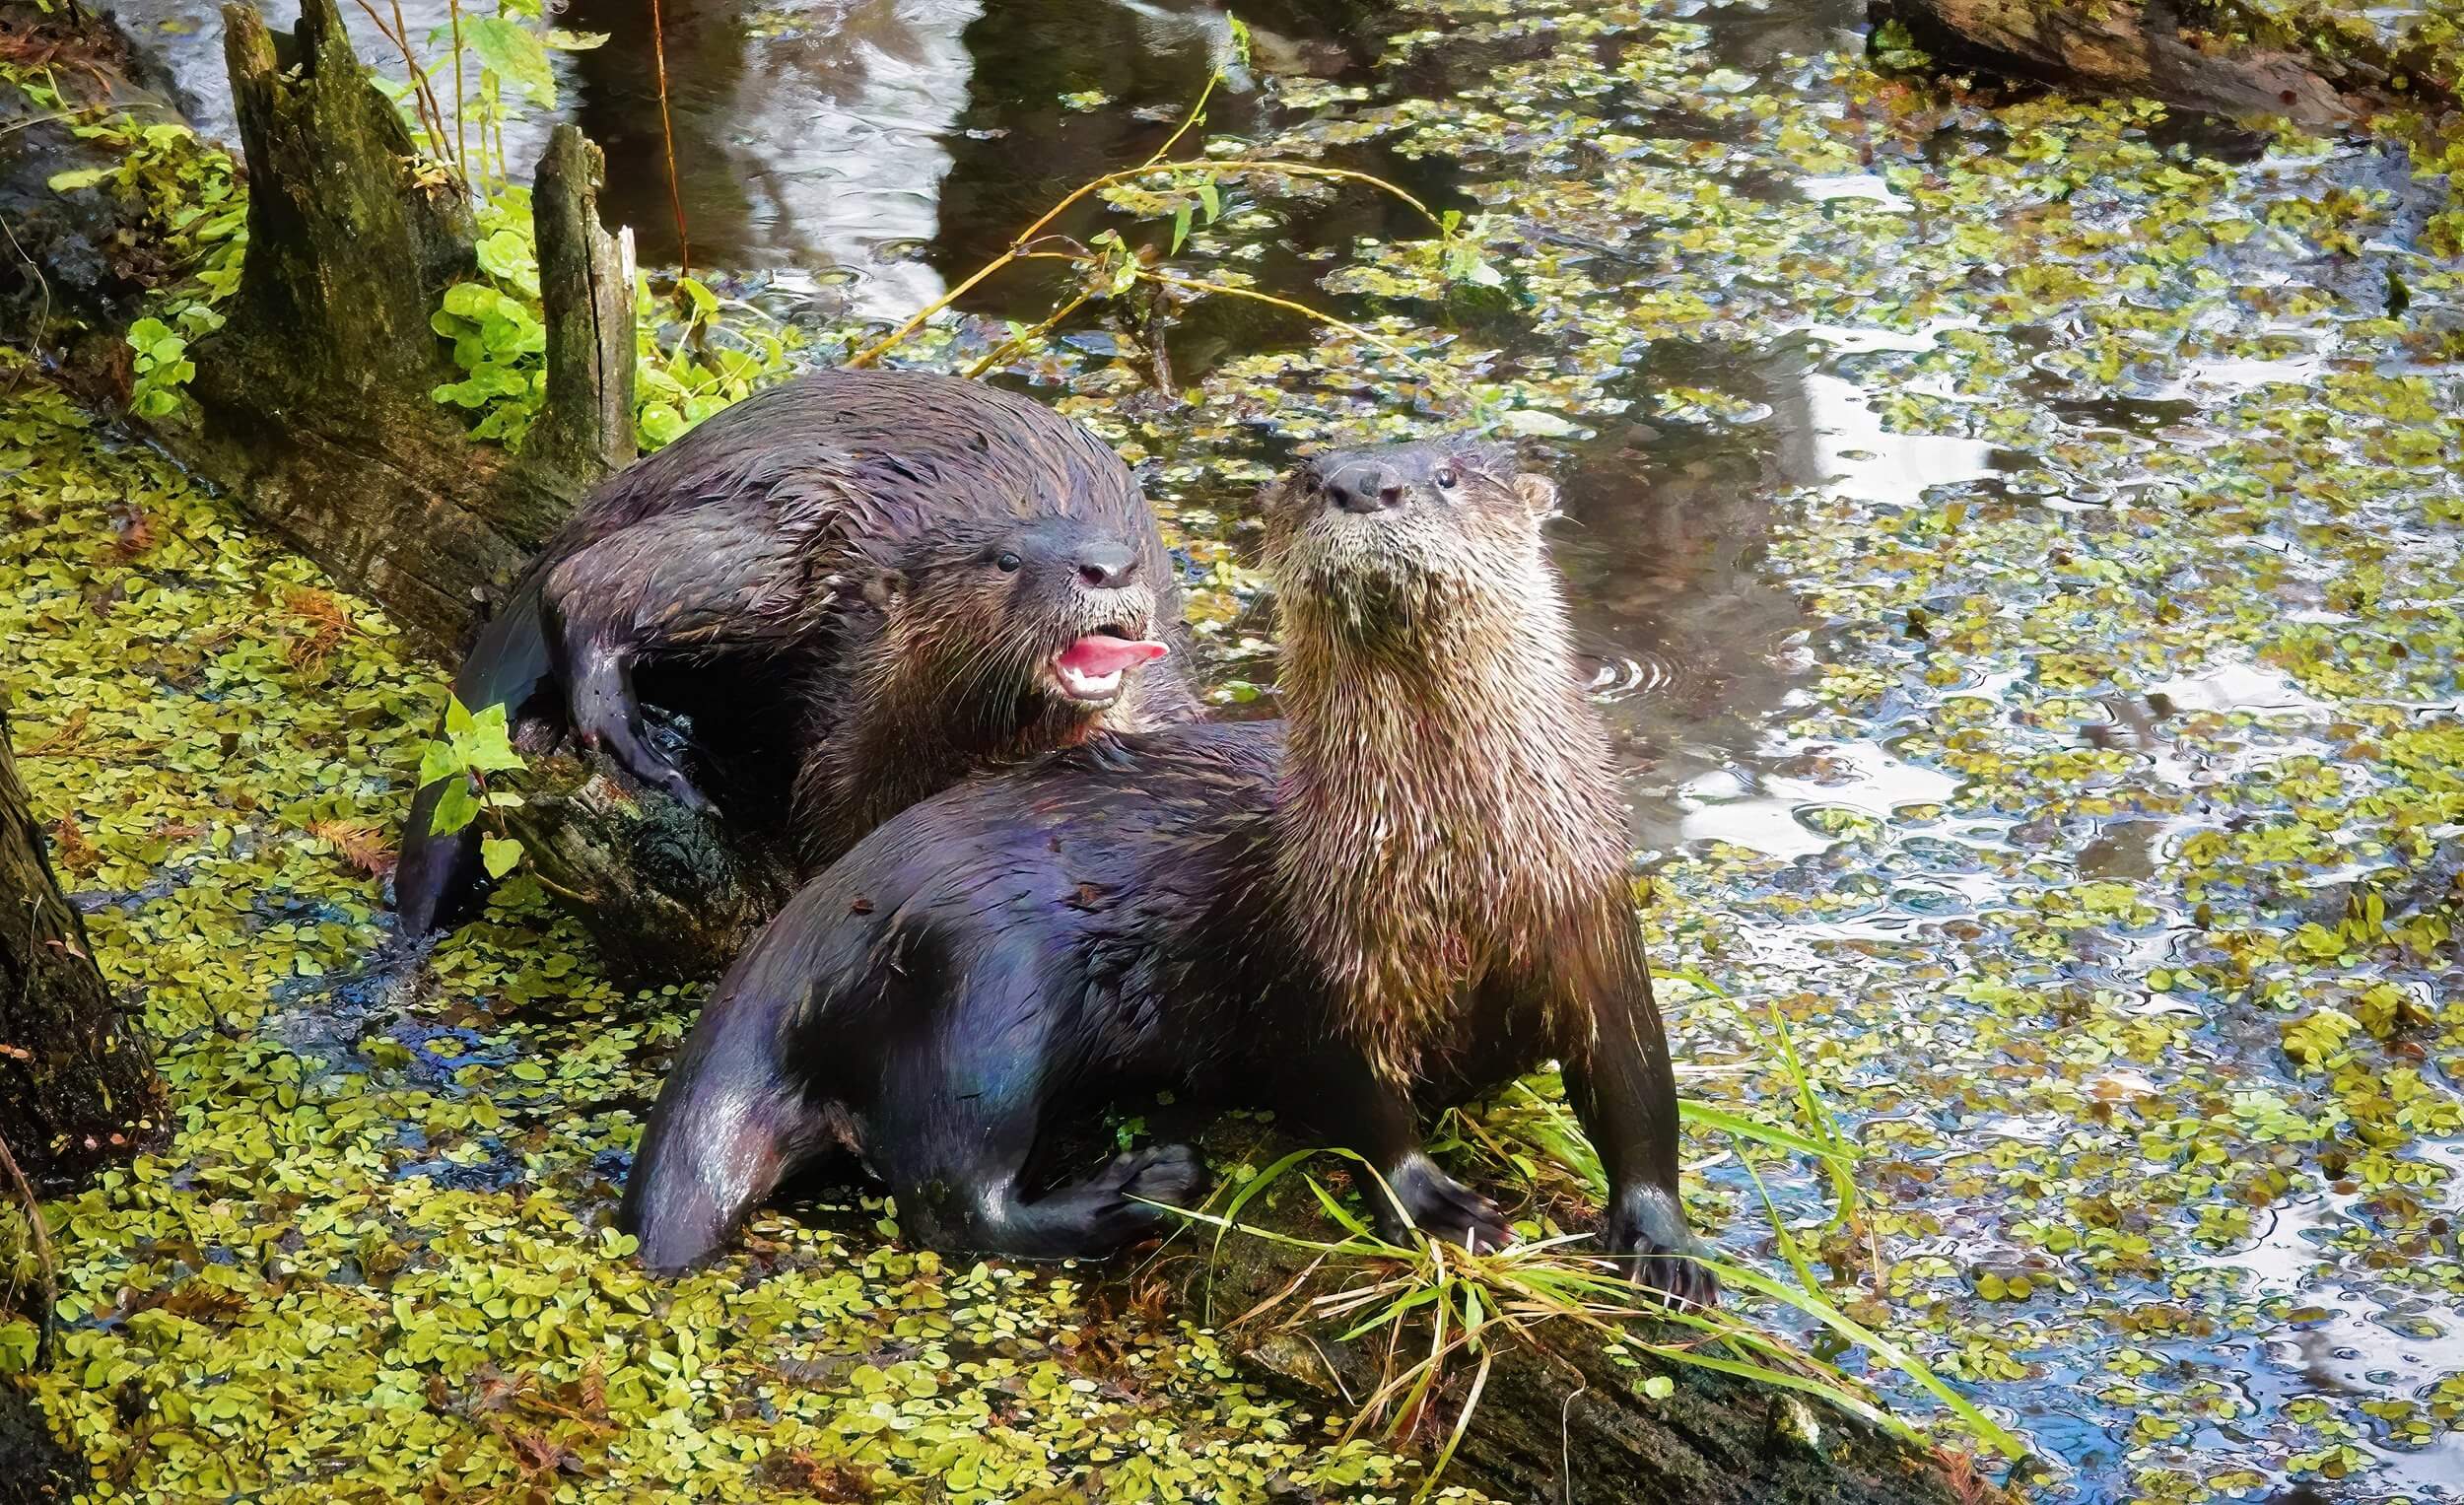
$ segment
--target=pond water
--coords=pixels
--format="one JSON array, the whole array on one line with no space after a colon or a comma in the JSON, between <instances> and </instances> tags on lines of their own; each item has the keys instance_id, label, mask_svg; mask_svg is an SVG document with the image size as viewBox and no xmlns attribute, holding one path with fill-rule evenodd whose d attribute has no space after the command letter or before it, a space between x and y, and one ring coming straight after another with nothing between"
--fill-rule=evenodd
<instances>
[{"instance_id":1,"label":"pond water","mask_svg":"<svg viewBox=\"0 0 2464 1505\"><path fill-rule=\"evenodd\" d=\"M1864 1203L1839 1230L1806 1168L1763 1168L1852 1313L1907 1343L2039 1450L2017 1477L2050 1501L2267 1499L2301 1481L2329 1500L2464 1500L2464 1021L2446 901L2464 824L2458 569L2464 500L2464 331L2446 191L2387 140L2303 138L2142 107L1964 94L1869 72L1859 5L1415 1L1241 8L1258 41L1206 125L1253 156L1287 155L1376 173L1473 221L1502 288L1449 286L1417 216L1373 189L1276 181L1236 189L1180 259L1349 317L1474 387L1563 482L1558 543L1598 691L1626 758L1661 965L1702 983L1671 990L1688 1092L1784 1116L1762 1032L1782 1018L1863 1159ZM814 333L813 358L936 297L1073 184L1146 156L1226 53L1225 13L1191 0L854 0L758 7L679 0L665 11L678 183L694 263ZM1055 399L1139 459L1186 546L1219 681L1270 678L1249 566L1248 493L1297 443L1471 422L1471 406L1385 352L1265 306L1214 298L1177 311L1165 345L1176 391L1154 393L1145 323L1092 312L1002 377ZM615 39L559 60L560 105L610 151L609 206L652 265L678 257L640 0L582 0L562 19ZM1731 1149L1700 1140L1701 1217L1739 1258L1773 1261L1776 1246ZM173 0L122 7L159 38L209 122L219 108L211 12ZM1017 269L991 283L932 359L979 351L1051 307L1058 283ZM1129 219L1093 204L1059 228L1080 236ZM1879 1374L1895 1402L1925 1415L1921 1393Z\"/></svg>"}]
</instances>

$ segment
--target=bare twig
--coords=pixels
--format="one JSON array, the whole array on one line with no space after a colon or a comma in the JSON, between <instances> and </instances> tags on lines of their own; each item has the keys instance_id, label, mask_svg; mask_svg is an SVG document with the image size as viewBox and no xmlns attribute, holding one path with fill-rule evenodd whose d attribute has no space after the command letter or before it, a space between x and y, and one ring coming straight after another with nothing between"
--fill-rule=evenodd
<instances>
[{"instance_id":1,"label":"bare twig","mask_svg":"<svg viewBox=\"0 0 2464 1505\"><path fill-rule=\"evenodd\" d=\"M0 1171L5 1171L18 1199L22 1202L31 1232L30 1237L36 1261L40 1285L38 1306L35 1315L37 1337L34 1362L37 1368L48 1368L57 1301L57 1274L39 1202L4 1138L0 1135Z\"/></svg>"}]
</instances>

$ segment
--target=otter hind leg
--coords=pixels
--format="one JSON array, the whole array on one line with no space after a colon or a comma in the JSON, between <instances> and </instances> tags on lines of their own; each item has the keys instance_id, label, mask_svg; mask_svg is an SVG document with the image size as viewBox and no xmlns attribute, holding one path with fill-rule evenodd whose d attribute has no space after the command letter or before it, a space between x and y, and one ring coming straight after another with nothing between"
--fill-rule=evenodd
<instances>
[{"instance_id":1,"label":"otter hind leg","mask_svg":"<svg viewBox=\"0 0 2464 1505\"><path fill-rule=\"evenodd\" d=\"M928 1177L896 1176L891 1183L902 1210L927 1242L1032 1260L1099 1258L1168 1230L1178 1222L1164 1206L1188 1205L1206 1182L1202 1164L1192 1146L1174 1143L1149 1146L1120 1154L1092 1176L1030 1200L1023 1197L1017 1166L1006 1166L974 1176L950 1170Z\"/></svg>"}]
</instances>

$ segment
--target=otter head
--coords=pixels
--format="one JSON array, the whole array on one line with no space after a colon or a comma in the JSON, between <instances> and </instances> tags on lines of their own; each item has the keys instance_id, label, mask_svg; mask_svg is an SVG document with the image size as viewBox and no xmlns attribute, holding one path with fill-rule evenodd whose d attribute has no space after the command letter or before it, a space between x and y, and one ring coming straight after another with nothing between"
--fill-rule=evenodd
<instances>
[{"instance_id":1,"label":"otter head","mask_svg":"<svg viewBox=\"0 0 2464 1505\"><path fill-rule=\"evenodd\" d=\"M1288 627L1307 633L1332 631L1353 638L1405 641L1472 612L1493 625L1502 609L1513 615L1536 599L1554 598L1541 554L1540 523L1553 513L1556 489L1543 475L1519 473L1511 449L1465 438L1332 451L1311 458L1267 491L1265 501L1268 563L1281 587Z\"/></svg>"},{"instance_id":2,"label":"otter head","mask_svg":"<svg viewBox=\"0 0 2464 1505\"><path fill-rule=\"evenodd\" d=\"M963 702L982 707L990 730L1009 714L1016 727L1054 717L1093 718L1120 701L1140 665L1166 655L1168 646L1156 640L1158 603L1134 543L1096 521L1048 513L1030 517L951 523L919 540L875 581L873 594L885 617L881 642L890 674L951 706Z\"/></svg>"}]
</instances>

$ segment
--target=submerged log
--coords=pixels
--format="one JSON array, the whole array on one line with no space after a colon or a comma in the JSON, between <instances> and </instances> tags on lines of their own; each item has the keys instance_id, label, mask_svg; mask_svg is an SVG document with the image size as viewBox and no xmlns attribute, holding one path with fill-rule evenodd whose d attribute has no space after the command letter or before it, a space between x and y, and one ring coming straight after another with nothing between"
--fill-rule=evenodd
<instances>
[{"instance_id":1,"label":"submerged log","mask_svg":"<svg viewBox=\"0 0 2464 1505\"><path fill-rule=\"evenodd\" d=\"M2449 83L2345 36L2296 37L2226 0L2206 5L2158 0L1870 0L1869 13L1876 25L1895 21L1938 62L2097 95L2150 98L2177 106L2232 116L2280 115L2312 127L2337 124L2401 98L2446 100Z\"/></svg>"},{"instance_id":2,"label":"submerged log","mask_svg":"<svg viewBox=\"0 0 2464 1505\"><path fill-rule=\"evenodd\" d=\"M94 962L81 916L64 901L48 861L42 831L18 774L8 742L7 718L0 714L0 1137L28 1178L50 1191L72 1187L104 1164L127 1158L168 1127L163 1087L153 1071L151 1048L109 990ZM0 1205L14 1198L14 1177L0 1169Z\"/></svg>"},{"instance_id":3,"label":"submerged log","mask_svg":"<svg viewBox=\"0 0 2464 1505\"><path fill-rule=\"evenodd\" d=\"M1929 1453L1818 1400L1633 1350L1619 1364L1593 1330L1554 1317L1490 1338L1491 1367L1475 1398L1471 1394L1477 1358L1457 1353L1427 1405L1400 1441L1433 1461L1469 1406L1472 1414L1443 1477L1499 1501L1615 1505L1990 1505L2006 1496L1963 1471L1963 1462ZM1181 1236L1126 1279L1161 1276L1185 1318L1215 1326L1226 1350L1250 1373L1323 1414L1345 1416L1430 1349L1426 1317L1347 1341L1340 1335L1369 1313L1337 1321L1306 1316L1312 1299L1360 1283L1367 1272L1355 1263L1234 1230L1217 1242L1203 1225ZM1305 1187L1293 1178L1241 1208L1243 1225L1321 1242L1340 1238ZM1210 1163L1266 1165L1293 1146L1257 1123L1231 1120L1200 1138ZM1666 1343L1692 1335L1674 1328L1639 1335ZM1653 1397L1644 1387L1663 1378L1668 1394Z\"/></svg>"}]
</instances>

